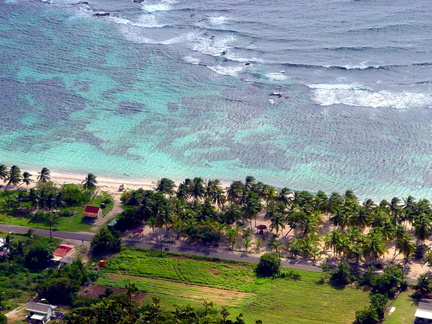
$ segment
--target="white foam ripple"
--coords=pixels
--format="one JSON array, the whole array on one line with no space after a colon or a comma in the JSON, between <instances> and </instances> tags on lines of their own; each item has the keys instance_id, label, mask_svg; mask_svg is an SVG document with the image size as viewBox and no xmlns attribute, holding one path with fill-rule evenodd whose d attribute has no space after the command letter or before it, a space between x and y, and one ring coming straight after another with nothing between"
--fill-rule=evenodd
<instances>
[{"instance_id":1,"label":"white foam ripple","mask_svg":"<svg viewBox=\"0 0 432 324\"><path fill-rule=\"evenodd\" d=\"M192 64L197 65L201 63L201 60L198 58L188 55L183 58L185 62Z\"/></svg>"},{"instance_id":2,"label":"white foam ripple","mask_svg":"<svg viewBox=\"0 0 432 324\"><path fill-rule=\"evenodd\" d=\"M308 86L313 90L313 100L323 106L327 106L339 104L362 107L385 108L394 108L403 109L421 107L432 107L432 95L428 94L404 91L400 92L393 92L386 90L375 91L355 84L316 84Z\"/></svg>"},{"instance_id":3,"label":"white foam ripple","mask_svg":"<svg viewBox=\"0 0 432 324\"><path fill-rule=\"evenodd\" d=\"M217 73L217 74L229 76L238 76L238 74L244 70L244 67L242 66L225 66L218 65L214 66L208 66L209 69Z\"/></svg>"},{"instance_id":4,"label":"white foam ripple","mask_svg":"<svg viewBox=\"0 0 432 324\"><path fill-rule=\"evenodd\" d=\"M208 19L210 24L215 25L221 25L225 24L228 19L228 18L224 16L221 16L217 17L209 17Z\"/></svg>"},{"instance_id":5,"label":"white foam ripple","mask_svg":"<svg viewBox=\"0 0 432 324\"><path fill-rule=\"evenodd\" d=\"M153 12L164 11L168 11L172 9L172 5L176 2L174 1L167 0L165 1L161 1L154 3L146 3L142 5L142 9L147 12L151 13Z\"/></svg>"},{"instance_id":6,"label":"white foam ripple","mask_svg":"<svg viewBox=\"0 0 432 324\"><path fill-rule=\"evenodd\" d=\"M223 55L223 52L227 50L230 46L230 43L234 42L235 38L232 34L226 37L204 38L200 40L193 46L193 50L198 51L206 55L219 56Z\"/></svg>"},{"instance_id":7,"label":"white foam ripple","mask_svg":"<svg viewBox=\"0 0 432 324\"><path fill-rule=\"evenodd\" d=\"M267 78L273 81L282 81L287 79L287 76L282 73L278 72L272 72L274 73L269 73L265 75Z\"/></svg>"}]
</instances>

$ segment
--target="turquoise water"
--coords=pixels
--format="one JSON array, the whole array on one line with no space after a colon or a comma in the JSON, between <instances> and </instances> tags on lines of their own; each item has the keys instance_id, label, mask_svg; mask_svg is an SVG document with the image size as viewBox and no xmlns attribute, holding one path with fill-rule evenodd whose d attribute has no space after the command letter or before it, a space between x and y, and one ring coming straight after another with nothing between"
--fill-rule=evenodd
<instances>
[{"instance_id":1,"label":"turquoise water","mask_svg":"<svg viewBox=\"0 0 432 324\"><path fill-rule=\"evenodd\" d=\"M297 190L344 191L351 188L361 197L384 198L412 195L427 198L431 196L431 163L432 139L430 135L432 97L430 85L431 62L430 22L422 11L422 4L399 3L399 7L385 11L390 2L362 4L332 1L330 8L320 8L340 13L333 20L314 11L297 11L309 5L305 0L291 5L292 20L279 18L282 11L248 3L148 1L141 5L130 2L103 2L77 5L62 1L47 3L32 1L24 3L10 1L0 4L0 163L34 169L46 166L54 171L81 173L92 172L101 176L124 177L125 172L135 179L169 177L176 180L197 176L231 181L251 175L264 182ZM96 18L91 15L97 11L111 11L110 17ZM275 1L275 7L285 8L285 2ZM350 13L359 20L351 24Z\"/></svg>"}]
</instances>

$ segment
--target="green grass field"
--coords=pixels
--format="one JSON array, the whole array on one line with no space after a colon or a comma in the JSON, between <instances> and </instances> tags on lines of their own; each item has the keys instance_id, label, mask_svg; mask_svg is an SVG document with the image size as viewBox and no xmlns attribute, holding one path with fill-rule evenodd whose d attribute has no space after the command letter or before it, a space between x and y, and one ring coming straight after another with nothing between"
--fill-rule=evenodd
<instances>
[{"instance_id":1,"label":"green grass field","mask_svg":"<svg viewBox=\"0 0 432 324\"><path fill-rule=\"evenodd\" d=\"M302 276L300 280L259 278L254 274L254 265L204 261L195 260L184 255L167 254L161 258L150 252L135 248L125 248L122 252L108 262L96 284L118 287L123 287L130 282L135 283L138 288L161 298L162 305L168 306L189 304L193 306L200 306L204 300L211 301L220 306L225 304L233 315L244 314L247 323L253 323L258 319L270 324L283 323L351 323L354 319L356 310L362 309L368 305L368 293L349 285L344 289L336 289L327 283L319 284L322 274L308 271L294 271Z\"/></svg>"},{"instance_id":2,"label":"green grass field","mask_svg":"<svg viewBox=\"0 0 432 324\"><path fill-rule=\"evenodd\" d=\"M387 324L410 324L414 323L414 315L417 308L417 302L410 297L413 292L411 289L400 294L390 305L390 307L395 307L396 309L392 315L386 315L384 323Z\"/></svg>"},{"instance_id":3,"label":"green grass field","mask_svg":"<svg viewBox=\"0 0 432 324\"><path fill-rule=\"evenodd\" d=\"M54 229L60 231L67 231L71 232L78 231L83 231L90 232L93 225L82 221L83 218L82 213L84 212L85 206L79 206L81 207L68 208L67 210L74 213L74 215L69 217L59 217L56 223L51 227ZM48 229L50 228L49 223L45 220L33 220L28 216L15 216L3 213L0 213L0 224L17 225L37 228ZM98 206L107 198L104 194L101 197L97 197L91 200L89 204L91 205ZM15 191L7 191L5 192L0 192L0 203L4 200L6 195L13 195ZM103 212L105 216L113 207L113 202L107 204Z\"/></svg>"}]
</instances>

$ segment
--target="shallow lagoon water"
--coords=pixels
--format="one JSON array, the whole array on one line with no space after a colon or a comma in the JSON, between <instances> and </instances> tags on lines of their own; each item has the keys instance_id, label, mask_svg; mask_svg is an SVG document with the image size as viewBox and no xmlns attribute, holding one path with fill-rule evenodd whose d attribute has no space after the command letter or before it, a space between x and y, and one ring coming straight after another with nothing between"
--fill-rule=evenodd
<instances>
[{"instance_id":1,"label":"shallow lagoon water","mask_svg":"<svg viewBox=\"0 0 432 324\"><path fill-rule=\"evenodd\" d=\"M122 177L125 172L132 177L154 179L170 177L176 180L197 176L230 181L252 175L264 182L297 190L344 191L352 188L359 196L377 199L398 196L431 197L432 107L431 75L432 27L429 1L331 1L319 3L304 0L291 4L277 0L266 6L259 2L203 1L146 1L140 4L129 1L96 1L85 4L54 0L50 2L28 1L8 1L0 4L0 162L35 169L47 165L51 170ZM94 12L111 12L108 17L93 17Z\"/></svg>"}]
</instances>

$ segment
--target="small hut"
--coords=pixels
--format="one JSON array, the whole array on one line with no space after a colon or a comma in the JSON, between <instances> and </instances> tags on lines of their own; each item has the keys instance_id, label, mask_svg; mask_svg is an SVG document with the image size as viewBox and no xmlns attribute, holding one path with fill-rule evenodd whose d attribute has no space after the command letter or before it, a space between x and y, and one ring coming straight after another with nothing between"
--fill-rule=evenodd
<instances>
[{"instance_id":1,"label":"small hut","mask_svg":"<svg viewBox=\"0 0 432 324\"><path fill-rule=\"evenodd\" d=\"M258 231L259 229L259 233L262 234L263 234L264 230L267 230L267 226L265 225L258 225L256 226L255 226Z\"/></svg>"},{"instance_id":2,"label":"small hut","mask_svg":"<svg viewBox=\"0 0 432 324\"><path fill-rule=\"evenodd\" d=\"M96 220L98 217L102 216L102 209L99 207L87 205L83 214L83 216L87 218Z\"/></svg>"}]
</instances>

